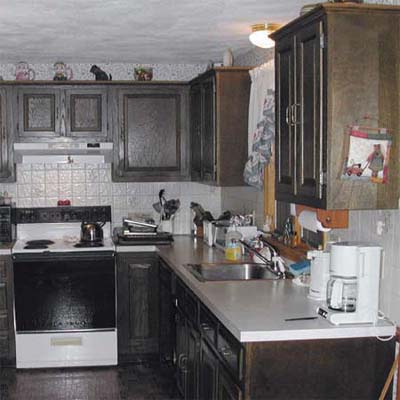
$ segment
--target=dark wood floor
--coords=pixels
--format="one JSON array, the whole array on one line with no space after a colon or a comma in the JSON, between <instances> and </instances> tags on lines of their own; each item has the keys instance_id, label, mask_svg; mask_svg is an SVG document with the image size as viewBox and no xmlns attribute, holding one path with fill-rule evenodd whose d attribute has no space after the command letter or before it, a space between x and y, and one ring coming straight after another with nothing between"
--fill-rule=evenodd
<instances>
[{"instance_id":1,"label":"dark wood floor","mask_svg":"<svg viewBox=\"0 0 400 400\"><path fill-rule=\"evenodd\" d=\"M16 370L12 368L0 368L0 400L175 400L179 398L173 383L173 370L169 367L160 365L156 363L117 367L85 368L70 369Z\"/></svg>"}]
</instances>

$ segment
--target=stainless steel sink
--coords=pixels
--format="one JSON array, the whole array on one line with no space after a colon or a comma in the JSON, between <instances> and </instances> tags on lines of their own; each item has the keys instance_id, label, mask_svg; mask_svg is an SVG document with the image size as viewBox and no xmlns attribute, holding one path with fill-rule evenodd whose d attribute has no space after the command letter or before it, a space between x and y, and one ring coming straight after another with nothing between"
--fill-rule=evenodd
<instances>
[{"instance_id":1,"label":"stainless steel sink","mask_svg":"<svg viewBox=\"0 0 400 400\"><path fill-rule=\"evenodd\" d=\"M280 278L277 275L267 269L265 266L258 264L245 263L241 264L232 264L186 264L185 266L198 280L203 282L210 281L219 281L264 280L276 280Z\"/></svg>"}]
</instances>

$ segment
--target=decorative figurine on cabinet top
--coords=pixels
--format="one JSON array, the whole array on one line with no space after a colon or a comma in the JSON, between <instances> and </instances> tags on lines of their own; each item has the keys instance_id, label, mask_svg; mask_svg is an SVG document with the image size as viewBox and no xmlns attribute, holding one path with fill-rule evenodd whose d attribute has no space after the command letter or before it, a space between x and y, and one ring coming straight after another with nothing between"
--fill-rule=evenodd
<instances>
[{"instance_id":1,"label":"decorative figurine on cabinet top","mask_svg":"<svg viewBox=\"0 0 400 400\"><path fill-rule=\"evenodd\" d=\"M28 63L23 61L21 61L16 64L16 69L15 74L16 80L34 80L35 78L35 71L31 68L30 67Z\"/></svg>"},{"instance_id":2,"label":"decorative figurine on cabinet top","mask_svg":"<svg viewBox=\"0 0 400 400\"><path fill-rule=\"evenodd\" d=\"M71 80L73 77L73 72L71 67L60 61L57 61L54 65L55 74L53 78L54 81L62 81Z\"/></svg>"},{"instance_id":3,"label":"decorative figurine on cabinet top","mask_svg":"<svg viewBox=\"0 0 400 400\"><path fill-rule=\"evenodd\" d=\"M96 65L92 65L90 72L95 75L95 80L103 81L112 80L112 75L110 74L108 74Z\"/></svg>"},{"instance_id":4,"label":"decorative figurine on cabinet top","mask_svg":"<svg viewBox=\"0 0 400 400\"><path fill-rule=\"evenodd\" d=\"M134 79L138 81L151 81L153 77L153 68L149 67L136 67L138 68L134 68Z\"/></svg>"}]
</instances>

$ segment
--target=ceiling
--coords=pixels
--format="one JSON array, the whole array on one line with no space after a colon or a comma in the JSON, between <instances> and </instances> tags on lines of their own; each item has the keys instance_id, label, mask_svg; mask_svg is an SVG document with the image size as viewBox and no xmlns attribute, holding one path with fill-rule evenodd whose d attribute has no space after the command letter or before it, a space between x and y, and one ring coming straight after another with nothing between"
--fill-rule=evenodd
<instances>
[{"instance_id":1,"label":"ceiling","mask_svg":"<svg viewBox=\"0 0 400 400\"><path fill-rule=\"evenodd\" d=\"M238 55L252 47L248 40L251 24L267 22L286 22L297 16L302 5L306 4L310 0L287 0L281 1L259 0L91 0L0 0L0 63L13 62L24 60L31 62L53 62L60 59L66 62L129 62L152 63L206 63L210 60L221 61L224 50L229 47Z\"/></svg>"}]
</instances>

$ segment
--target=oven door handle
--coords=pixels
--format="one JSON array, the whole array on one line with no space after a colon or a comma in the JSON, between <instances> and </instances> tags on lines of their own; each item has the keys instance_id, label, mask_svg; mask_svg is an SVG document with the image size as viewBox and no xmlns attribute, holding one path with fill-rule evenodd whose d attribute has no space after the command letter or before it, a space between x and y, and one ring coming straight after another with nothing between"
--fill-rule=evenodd
<instances>
[{"instance_id":1,"label":"oven door handle","mask_svg":"<svg viewBox=\"0 0 400 400\"><path fill-rule=\"evenodd\" d=\"M36 253L21 253L13 254L12 257L13 260L19 262L49 261L80 261L87 260L92 261L109 259L110 260L115 257L115 251L108 251L96 252L92 251L84 252L54 252L46 251L48 252Z\"/></svg>"}]
</instances>

